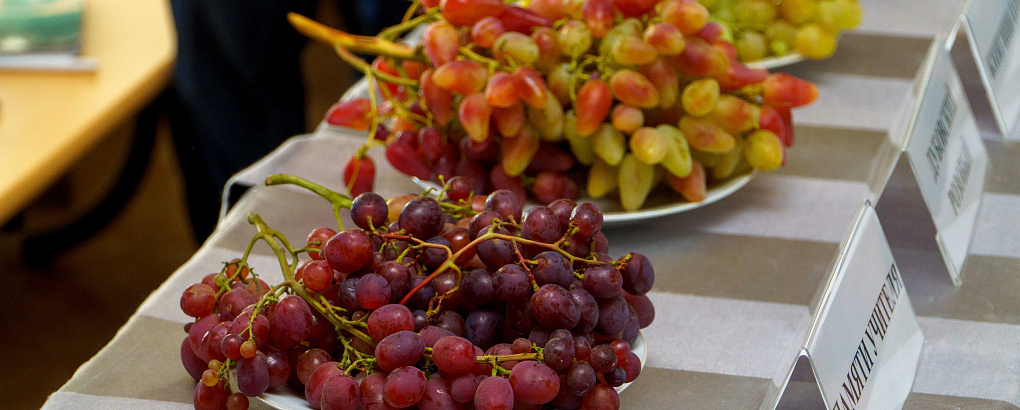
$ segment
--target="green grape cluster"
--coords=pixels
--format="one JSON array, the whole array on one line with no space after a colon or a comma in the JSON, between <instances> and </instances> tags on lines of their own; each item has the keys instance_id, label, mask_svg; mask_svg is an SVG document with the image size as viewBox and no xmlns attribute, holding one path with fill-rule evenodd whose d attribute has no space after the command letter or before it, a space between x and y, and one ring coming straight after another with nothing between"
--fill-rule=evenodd
<instances>
[{"instance_id":1,"label":"green grape cluster","mask_svg":"<svg viewBox=\"0 0 1020 410\"><path fill-rule=\"evenodd\" d=\"M712 19L721 23L727 29L724 35L734 43L740 61L748 62L796 53L811 59L823 59L832 55L836 49L838 36L841 32L858 26L863 16L862 6L856 0L697 0L710 10Z\"/></svg>"}]
</instances>

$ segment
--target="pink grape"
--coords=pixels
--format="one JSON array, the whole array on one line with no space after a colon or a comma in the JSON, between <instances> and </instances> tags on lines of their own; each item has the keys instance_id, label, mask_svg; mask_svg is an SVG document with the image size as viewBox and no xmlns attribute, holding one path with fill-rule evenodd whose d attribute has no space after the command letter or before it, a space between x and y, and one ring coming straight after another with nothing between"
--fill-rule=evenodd
<instances>
[{"instance_id":1,"label":"pink grape","mask_svg":"<svg viewBox=\"0 0 1020 410\"><path fill-rule=\"evenodd\" d=\"M320 397L320 407L324 410L354 410L358 408L360 393L360 387L354 378L341 374L335 374L325 380Z\"/></svg>"},{"instance_id":2,"label":"pink grape","mask_svg":"<svg viewBox=\"0 0 1020 410\"><path fill-rule=\"evenodd\" d=\"M310 407L316 409L320 408L322 391L325 383L331 376L343 374L343 370L338 367L339 362L331 361L322 364L311 373L305 386L304 393Z\"/></svg>"},{"instance_id":3,"label":"pink grape","mask_svg":"<svg viewBox=\"0 0 1020 410\"><path fill-rule=\"evenodd\" d=\"M471 38L474 43L484 48L491 48L497 37L506 31L502 21L495 17L490 16L480 20L473 25L471 31Z\"/></svg>"},{"instance_id":4,"label":"pink grape","mask_svg":"<svg viewBox=\"0 0 1020 410\"><path fill-rule=\"evenodd\" d=\"M425 351L425 345L420 336L412 331L403 330L387 336L379 342L375 349L376 363L385 371L389 372L404 366L413 366L421 358Z\"/></svg>"},{"instance_id":5,"label":"pink grape","mask_svg":"<svg viewBox=\"0 0 1020 410\"><path fill-rule=\"evenodd\" d=\"M414 328L414 319L411 310L405 306L396 304L388 304L375 310L370 314L367 321L368 326L367 331L370 337L375 340L380 341L392 334L402 331L412 331Z\"/></svg>"},{"instance_id":6,"label":"pink grape","mask_svg":"<svg viewBox=\"0 0 1020 410\"><path fill-rule=\"evenodd\" d=\"M480 382L474 396L474 407L478 410L511 410L514 406L514 401L515 397L513 388L507 379L500 377L488 377Z\"/></svg>"},{"instance_id":7,"label":"pink grape","mask_svg":"<svg viewBox=\"0 0 1020 410\"><path fill-rule=\"evenodd\" d=\"M421 400L425 393L426 378L420 369L410 366L405 366L397 369L390 373L386 378L383 388L385 402L390 405L399 408L409 407Z\"/></svg>"},{"instance_id":8,"label":"pink grape","mask_svg":"<svg viewBox=\"0 0 1020 410\"><path fill-rule=\"evenodd\" d=\"M299 295L287 295L282 298L272 311L271 315L272 329L272 337L278 347L286 349L297 345L300 341L304 340L311 334L312 322L312 315L309 306Z\"/></svg>"},{"instance_id":9,"label":"pink grape","mask_svg":"<svg viewBox=\"0 0 1020 410\"><path fill-rule=\"evenodd\" d=\"M554 370L543 364L532 361L524 361L516 365L511 371L509 380L514 392L514 398L527 404L544 404L550 402L556 395L560 389L559 379Z\"/></svg>"},{"instance_id":10,"label":"pink grape","mask_svg":"<svg viewBox=\"0 0 1020 410\"><path fill-rule=\"evenodd\" d=\"M474 346L470 341L464 338L455 336L448 336L438 340L433 348L433 359L439 369L445 372L454 374L468 372L475 364Z\"/></svg>"}]
</instances>

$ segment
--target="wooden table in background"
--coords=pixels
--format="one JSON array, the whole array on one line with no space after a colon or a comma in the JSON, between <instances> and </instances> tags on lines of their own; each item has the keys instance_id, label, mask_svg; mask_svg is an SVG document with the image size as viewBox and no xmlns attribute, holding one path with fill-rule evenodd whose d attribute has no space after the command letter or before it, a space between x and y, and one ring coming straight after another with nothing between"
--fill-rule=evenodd
<instances>
[{"instance_id":1,"label":"wooden table in background","mask_svg":"<svg viewBox=\"0 0 1020 410\"><path fill-rule=\"evenodd\" d=\"M163 89L169 80L176 52L176 36L168 0L85 0L82 40L83 54L97 59L99 68L93 73L73 73L21 71L0 71L0 224L10 219L58 178L87 151L118 125L131 118Z\"/></svg>"}]
</instances>

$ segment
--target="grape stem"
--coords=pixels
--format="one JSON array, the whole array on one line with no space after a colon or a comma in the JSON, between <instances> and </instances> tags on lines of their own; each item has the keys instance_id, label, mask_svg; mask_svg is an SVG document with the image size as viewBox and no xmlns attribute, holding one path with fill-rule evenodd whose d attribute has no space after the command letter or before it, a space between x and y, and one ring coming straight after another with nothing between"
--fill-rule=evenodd
<instances>
[{"instance_id":1,"label":"grape stem","mask_svg":"<svg viewBox=\"0 0 1020 410\"><path fill-rule=\"evenodd\" d=\"M279 301L276 293L286 286L286 283L280 283L267 291L267 293L258 301L249 318L249 323L246 329L249 335L248 341L255 342L254 332L253 330L254 324L261 310L266 309L265 306L271 303ZM255 282L257 287L257 282Z\"/></svg>"},{"instance_id":2,"label":"grape stem","mask_svg":"<svg viewBox=\"0 0 1020 410\"><path fill-rule=\"evenodd\" d=\"M449 247L439 244L424 241L409 235L391 234L387 233L378 235L384 239L393 240L399 240L410 241L415 243L414 247L427 247L439 249L446 251L448 259L452 258L454 254ZM459 270L459 268L455 267L454 268Z\"/></svg>"},{"instance_id":3,"label":"grape stem","mask_svg":"<svg viewBox=\"0 0 1020 410\"><path fill-rule=\"evenodd\" d=\"M542 362L542 354L539 352L533 352L531 353L524 353L505 355L484 355L476 357L476 363L499 363L509 361L526 361L530 360Z\"/></svg>"},{"instance_id":4,"label":"grape stem","mask_svg":"<svg viewBox=\"0 0 1020 410\"><path fill-rule=\"evenodd\" d=\"M378 87L370 84L370 90L378 89L386 101L391 103L397 115L409 121L413 120L424 124L428 122L427 117L411 112L409 108L401 101L393 96L388 87ZM373 69L365 73L367 76L371 74L381 78L388 77L391 75L378 70ZM374 106L376 104L373 91L368 94ZM408 87L417 87L418 82L415 81L413 86ZM402 67L398 63L397 67ZM396 78L403 78L401 77L393 77Z\"/></svg>"},{"instance_id":5,"label":"grape stem","mask_svg":"<svg viewBox=\"0 0 1020 410\"><path fill-rule=\"evenodd\" d=\"M509 235L489 232L493 238L513 241L522 244L536 246L550 250L556 251L568 259L572 263L580 261L583 261L590 264L606 264L604 262L577 257L562 249L558 246L554 244L550 244L542 242L525 239Z\"/></svg>"},{"instance_id":6,"label":"grape stem","mask_svg":"<svg viewBox=\"0 0 1020 410\"><path fill-rule=\"evenodd\" d=\"M225 293L230 290L230 283L239 278L245 268L249 269L246 263L246 258L234 261L226 262L220 273L224 275L225 278L219 286L216 295L217 300ZM228 277L224 274L230 266L237 266L234 274Z\"/></svg>"},{"instance_id":7,"label":"grape stem","mask_svg":"<svg viewBox=\"0 0 1020 410\"><path fill-rule=\"evenodd\" d=\"M429 300L429 305L430 309L426 311L426 315L431 318L434 318L440 311L442 302L448 297L460 290L460 284L463 277L462 273L458 269L458 279L457 281L458 285L452 288L446 292L442 295L436 296ZM431 305L435 304L434 309Z\"/></svg>"},{"instance_id":8,"label":"grape stem","mask_svg":"<svg viewBox=\"0 0 1020 410\"><path fill-rule=\"evenodd\" d=\"M468 250L480 243L492 238L490 233L486 233L467 244L462 249L455 253L450 257L438 268L404 296L398 304L405 305L411 297L414 294L423 288L436 277L451 267L458 269L456 266L455 261Z\"/></svg>"},{"instance_id":9,"label":"grape stem","mask_svg":"<svg viewBox=\"0 0 1020 410\"><path fill-rule=\"evenodd\" d=\"M340 213L340 209L351 209L352 201L349 197L331 190L323 186L302 178L293 175L285 174L274 174L266 177L265 184L268 186L287 184L296 185L307 189L329 201L333 206L333 212L340 231L344 230L343 224Z\"/></svg>"},{"instance_id":10,"label":"grape stem","mask_svg":"<svg viewBox=\"0 0 1020 410\"><path fill-rule=\"evenodd\" d=\"M346 47L342 43L333 44L335 52L347 63L366 74L370 73L387 82L416 88L418 85L418 80L400 77L374 69L370 64L353 53Z\"/></svg>"},{"instance_id":11,"label":"grape stem","mask_svg":"<svg viewBox=\"0 0 1020 410\"><path fill-rule=\"evenodd\" d=\"M453 213L458 213L462 214L466 216L473 216L477 214L473 209L470 204L460 205L444 202L438 202L444 211L449 211Z\"/></svg>"},{"instance_id":12,"label":"grape stem","mask_svg":"<svg viewBox=\"0 0 1020 410\"><path fill-rule=\"evenodd\" d=\"M512 244L515 252L521 262L522 267L527 273L534 292L538 292L539 287L534 277L532 270L527 266L531 261L525 258L521 252L518 245L516 241L513 241Z\"/></svg>"},{"instance_id":13,"label":"grape stem","mask_svg":"<svg viewBox=\"0 0 1020 410\"><path fill-rule=\"evenodd\" d=\"M226 381L225 385L229 391L230 380L229 382L229 370L235 362L235 360L227 358L220 366L219 368L215 370L219 379Z\"/></svg>"},{"instance_id":14,"label":"grape stem","mask_svg":"<svg viewBox=\"0 0 1020 410\"><path fill-rule=\"evenodd\" d=\"M445 267L449 261L457 261L457 256L461 253L454 254L450 248L446 246L423 241L412 236L396 234L381 234L380 237L389 240L401 240L413 242L416 244L408 247L397 260L401 260L404 254L412 248L425 247L440 249L444 250L447 254L447 262L439 268ZM430 308L426 313L431 317L437 313L441 305L443 299L459 290L461 281L463 277L463 271L453 263L450 267L456 271L458 275L458 285L441 295L434 297L429 304ZM421 288L417 288L413 291L408 293L405 297L405 299L417 292ZM431 307L438 297L436 308Z\"/></svg>"},{"instance_id":15,"label":"grape stem","mask_svg":"<svg viewBox=\"0 0 1020 410\"><path fill-rule=\"evenodd\" d=\"M361 339L374 347L377 343L370 337L352 325L345 319L339 316L331 309L326 308L306 291L304 286L294 279L294 267L288 263L285 248L277 239L283 236L278 232L271 229L256 213L249 213L248 221L257 228L257 233L253 239L252 244L256 241L261 239L271 247L279 262L284 278L284 284L332 323L338 331L345 331ZM340 337L346 348L351 348L344 338ZM251 244L246 252L244 260L246 259L251 249ZM284 242L289 251L290 246ZM298 264L295 257L294 265Z\"/></svg>"},{"instance_id":16,"label":"grape stem","mask_svg":"<svg viewBox=\"0 0 1020 410\"><path fill-rule=\"evenodd\" d=\"M590 260L577 257L562 249L557 245L545 243L499 233L487 232L469 243L446 260L443 264L405 295L398 304L404 305L408 302L411 296L423 288L447 269L452 267L459 270L456 266L455 261L468 250L472 249L481 243L493 239L500 239L522 244L531 245L558 252L569 260L572 264L577 261L583 261L590 264L606 264L597 260Z\"/></svg>"},{"instance_id":17,"label":"grape stem","mask_svg":"<svg viewBox=\"0 0 1020 410\"><path fill-rule=\"evenodd\" d=\"M382 38L377 37L354 35L328 27L309 18L296 13L288 13L288 20L295 28L299 32L308 37L332 45L340 45L347 49L360 53L386 56L402 60L424 61L423 55L414 48ZM389 28L387 35L391 35L403 28L403 24Z\"/></svg>"},{"instance_id":18,"label":"grape stem","mask_svg":"<svg viewBox=\"0 0 1020 410\"><path fill-rule=\"evenodd\" d=\"M412 24L408 24L408 22L421 5L421 0L413 0L411 6L406 10L404 15L401 20L401 23L411 27L415 26ZM399 25L388 28L387 30L391 29L391 28L399 26ZM382 35L382 33L379 34Z\"/></svg>"},{"instance_id":19,"label":"grape stem","mask_svg":"<svg viewBox=\"0 0 1020 410\"><path fill-rule=\"evenodd\" d=\"M464 57L487 66L490 75L494 73L496 69L509 72L513 69L510 67L504 66L494 59L482 56L474 51L468 46L462 46L458 49Z\"/></svg>"},{"instance_id":20,"label":"grape stem","mask_svg":"<svg viewBox=\"0 0 1020 410\"><path fill-rule=\"evenodd\" d=\"M376 359L372 358L362 357L352 362L351 365L346 368L345 374L350 375L353 370L355 369L358 364L368 364L362 367L365 370L371 369L373 364L375 363Z\"/></svg>"},{"instance_id":21,"label":"grape stem","mask_svg":"<svg viewBox=\"0 0 1020 410\"><path fill-rule=\"evenodd\" d=\"M376 99L376 95L374 91L376 88L374 71L365 72L369 85L370 110L369 115L371 119L370 129L368 133L368 141L370 142L374 140L379 127L379 118L378 105ZM357 180L357 174L360 170L361 166L355 167L355 174L351 179L347 187L349 193L352 191L354 182ZM366 152L360 149L356 154L359 159L364 158ZM337 46L338 52L343 47Z\"/></svg>"},{"instance_id":22,"label":"grape stem","mask_svg":"<svg viewBox=\"0 0 1020 410\"><path fill-rule=\"evenodd\" d=\"M382 30L377 36L381 38L391 40L404 33L423 23L441 19L440 13L440 8L436 7L427 9L424 14L411 18L411 16L420 3L420 0L416 0L405 14L401 23Z\"/></svg>"}]
</instances>

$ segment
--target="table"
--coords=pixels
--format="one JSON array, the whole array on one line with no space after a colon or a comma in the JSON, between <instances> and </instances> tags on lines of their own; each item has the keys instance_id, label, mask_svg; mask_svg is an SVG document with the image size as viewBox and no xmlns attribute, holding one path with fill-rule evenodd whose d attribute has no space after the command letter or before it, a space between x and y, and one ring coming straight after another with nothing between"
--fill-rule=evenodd
<instances>
[{"instance_id":1,"label":"table","mask_svg":"<svg viewBox=\"0 0 1020 410\"><path fill-rule=\"evenodd\" d=\"M176 39L169 2L165 0L86 0L82 28L82 53L97 59L99 67L94 73L73 73L10 71L0 71L0 224L9 219L38 195L117 125L132 117L161 91L168 82L176 52Z\"/></svg>"},{"instance_id":2,"label":"table","mask_svg":"<svg viewBox=\"0 0 1020 410\"><path fill-rule=\"evenodd\" d=\"M790 364L809 324L811 299L827 273L863 199L875 196L867 184L876 156L934 36L947 34L963 2L954 0L865 3L866 22L861 30L843 36L837 55L827 61L802 63L783 69L816 82L822 90L818 102L796 113L797 141L783 170L758 175L742 190L712 206L634 226L606 231L614 258L628 251L644 252L655 265L658 279L650 296L658 310L654 323L643 331L649 351L644 373L621 397L624 409L756 409L770 386ZM937 266L920 265L933 250L900 248L894 250L926 340L915 381L904 408L1015 408L1020 405L1020 299L1016 296L1020 283L1020 168L1014 165L1020 149L992 139L985 140L991 163L971 251L961 287L953 287L948 276L936 274ZM194 384L180 364L178 354L188 318L179 311L179 296L187 286L242 253L253 231L244 216L253 211L289 238L303 238L313 227L334 225L327 203L308 193L287 187L259 187L258 182L272 172L294 173L341 191L339 176L346 159L362 142L365 135L323 126L316 134L292 138L273 154L234 177L234 185L255 185L224 215L218 228L201 249L147 300L111 342L47 400L46 409L83 405L104 408L189 408ZM375 149L378 189L384 197L416 190L416 186L395 172ZM281 278L267 247L257 247L251 262L271 283ZM266 408L253 399L253 408Z\"/></svg>"}]
</instances>

